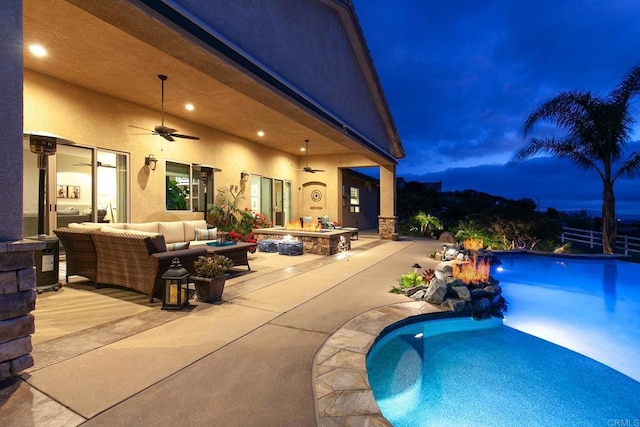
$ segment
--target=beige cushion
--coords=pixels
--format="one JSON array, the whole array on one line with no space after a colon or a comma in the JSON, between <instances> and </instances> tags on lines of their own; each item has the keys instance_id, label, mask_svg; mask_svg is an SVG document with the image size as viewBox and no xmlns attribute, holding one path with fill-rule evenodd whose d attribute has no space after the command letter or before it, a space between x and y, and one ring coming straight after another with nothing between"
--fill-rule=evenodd
<instances>
[{"instance_id":1,"label":"beige cushion","mask_svg":"<svg viewBox=\"0 0 640 427\"><path fill-rule=\"evenodd\" d=\"M151 243L152 247L149 248L150 253L167 252L167 247L164 236L163 234L146 232L137 230L123 230L117 229L110 227L103 227L99 230L103 232L113 233L138 235L147 236L151 238Z\"/></svg>"},{"instance_id":2,"label":"beige cushion","mask_svg":"<svg viewBox=\"0 0 640 427\"><path fill-rule=\"evenodd\" d=\"M195 240L197 241L208 240L213 240L217 238L217 228L208 229L204 229L196 228L195 231Z\"/></svg>"},{"instance_id":3,"label":"beige cushion","mask_svg":"<svg viewBox=\"0 0 640 427\"><path fill-rule=\"evenodd\" d=\"M172 243L188 241L193 239L185 238L184 226L182 221L175 221L171 222L158 222L158 231L164 235L166 243Z\"/></svg>"},{"instance_id":4,"label":"beige cushion","mask_svg":"<svg viewBox=\"0 0 640 427\"><path fill-rule=\"evenodd\" d=\"M158 222L149 222L145 223L125 223L125 230L131 230L142 231L146 232L157 233L159 232L158 227Z\"/></svg>"},{"instance_id":5,"label":"beige cushion","mask_svg":"<svg viewBox=\"0 0 640 427\"><path fill-rule=\"evenodd\" d=\"M108 226L114 228L120 229L124 229L125 224L123 223L105 223L87 222L83 222L82 225L93 227L101 227Z\"/></svg>"},{"instance_id":6,"label":"beige cushion","mask_svg":"<svg viewBox=\"0 0 640 427\"><path fill-rule=\"evenodd\" d=\"M200 220L195 220L183 221L184 233L184 241L191 241L196 240L195 233L195 228L203 229L207 229L207 222L204 219Z\"/></svg>"},{"instance_id":7,"label":"beige cushion","mask_svg":"<svg viewBox=\"0 0 640 427\"><path fill-rule=\"evenodd\" d=\"M67 227L71 229L89 231L99 230L102 227L99 225L94 225L96 226L76 223L69 223Z\"/></svg>"}]
</instances>

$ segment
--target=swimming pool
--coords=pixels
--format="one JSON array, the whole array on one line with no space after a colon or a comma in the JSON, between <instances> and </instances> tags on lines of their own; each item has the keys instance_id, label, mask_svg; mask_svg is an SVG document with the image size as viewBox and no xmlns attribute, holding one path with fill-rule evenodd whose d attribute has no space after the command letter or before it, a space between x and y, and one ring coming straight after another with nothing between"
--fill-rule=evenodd
<instances>
[{"instance_id":1,"label":"swimming pool","mask_svg":"<svg viewBox=\"0 0 640 427\"><path fill-rule=\"evenodd\" d=\"M398 329L382 337L372 348L367 358L367 372L374 395L383 414L396 426L445 425L553 425L563 423L582 425L640 425L640 384L634 364L639 359L640 293L636 284L640 275L640 266L613 260L587 260L525 255L501 257L503 264L492 273L501 281L509 306L506 320L474 321L470 319L454 319L423 322ZM589 358L567 349L572 347ZM617 371L593 359L614 367Z\"/></svg>"}]
</instances>

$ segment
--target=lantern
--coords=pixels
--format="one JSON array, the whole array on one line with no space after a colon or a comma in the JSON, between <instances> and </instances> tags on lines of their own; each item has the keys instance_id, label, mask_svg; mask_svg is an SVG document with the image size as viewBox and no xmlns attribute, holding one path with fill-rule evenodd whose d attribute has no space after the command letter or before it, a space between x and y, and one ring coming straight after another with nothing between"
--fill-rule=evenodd
<instances>
[{"instance_id":1,"label":"lantern","mask_svg":"<svg viewBox=\"0 0 640 427\"><path fill-rule=\"evenodd\" d=\"M188 299L188 282L189 274L187 270L183 268L178 258L177 257L172 260L172 263L168 270L161 276L163 283L163 287L162 310L180 310L189 304Z\"/></svg>"}]
</instances>

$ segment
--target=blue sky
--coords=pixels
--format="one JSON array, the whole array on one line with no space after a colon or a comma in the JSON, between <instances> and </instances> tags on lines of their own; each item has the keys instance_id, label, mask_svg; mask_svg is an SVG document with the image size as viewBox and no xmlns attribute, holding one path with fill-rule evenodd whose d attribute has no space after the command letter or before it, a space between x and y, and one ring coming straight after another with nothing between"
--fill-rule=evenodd
<instances>
[{"instance_id":1,"label":"blue sky","mask_svg":"<svg viewBox=\"0 0 640 427\"><path fill-rule=\"evenodd\" d=\"M354 4L394 119L406 152L406 158L399 162L398 175L408 180L443 181L443 191L460 190L470 188L514 199L528 197L538 201L542 208L551 207L564 210L601 209L601 184L595 172L583 172L568 162L547 158L540 158L513 165L509 163L515 153L526 144L522 129L525 118L536 106L563 91L585 89L599 96L607 95L632 67L640 64L640 0L451 0L446 2L434 0L354 0ZM616 185L617 209L619 214L640 216L640 178L619 180ZM535 133L549 136L555 130L547 126L538 126ZM640 119L640 96L633 110L636 120ZM640 140L640 126L636 126L633 140ZM630 143L630 150L640 150L640 143Z\"/></svg>"}]
</instances>

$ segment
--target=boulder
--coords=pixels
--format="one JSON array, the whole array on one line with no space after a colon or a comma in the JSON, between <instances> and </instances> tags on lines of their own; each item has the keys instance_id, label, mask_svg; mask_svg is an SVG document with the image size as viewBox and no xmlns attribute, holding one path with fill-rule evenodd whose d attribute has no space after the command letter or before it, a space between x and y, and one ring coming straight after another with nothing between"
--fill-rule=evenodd
<instances>
[{"instance_id":1,"label":"boulder","mask_svg":"<svg viewBox=\"0 0 640 427\"><path fill-rule=\"evenodd\" d=\"M471 293L467 287L465 286L452 286L451 288L457 295L458 299L459 299L463 301L471 301Z\"/></svg>"},{"instance_id":2,"label":"boulder","mask_svg":"<svg viewBox=\"0 0 640 427\"><path fill-rule=\"evenodd\" d=\"M434 269L436 273L440 272L443 276L443 277L447 277L452 276L453 272L453 268L451 263L443 262L441 262L436 265Z\"/></svg>"},{"instance_id":3,"label":"boulder","mask_svg":"<svg viewBox=\"0 0 640 427\"><path fill-rule=\"evenodd\" d=\"M445 298L447 292L448 286L446 282L437 278L432 280L429 286L423 299L428 302L436 304L442 304Z\"/></svg>"},{"instance_id":4,"label":"boulder","mask_svg":"<svg viewBox=\"0 0 640 427\"><path fill-rule=\"evenodd\" d=\"M426 292L424 289L422 290L420 290L410 295L410 297L414 299L415 300L421 300L425 296Z\"/></svg>"},{"instance_id":5,"label":"boulder","mask_svg":"<svg viewBox=\"0 0 640 427\"><path fill-rule=\"evenodd\" d=\"M487 298L481 298L473 302L473 308L474 312L478 312L487 311L491 308L491 303L489 299Z\"/></svg>"},{"instance_id":6,"label":"boulder","mask_svg":"<svg viewBox=\"0 0 640 427\"><path fill-rule=\"evenodd\" d=\"M444 242L453 244L457 244L457 242L454 235L451 233L447 231L445 231L441 233L439 237L439 240Z\"/></svg>"},{"instance_id":7,"label":"boulder","mask_svg":"<svg viewBox=\"0 0 640 427\"><path fill-rule=\"evenodd\" d=\"M446 304L452 311L456 312L460 312L466 309L466 302L460 299L451 298L453 299L448 299L446 300Z\"/></svg>"},{"instance_id":8,"label":"boulder","mask_svg":"<svg viewBox=\"0 0 640 427\"><path fill-rule=\"evenodd\" d=\"M427 287L423 285L419 285L408 289L404 292L407 296L411 296L417 292L425 289Z\"/></svg>"},{"instance_id":9,"label":"boulder","mask_svg":"<svg viewBox=\"0 0 640 427\"><path fill-rule=\"evenodd\" d=\"M485 293L484 289L476 288L470 291L472 299L477 299L482 297L485 296L486 293Z\"/></svg>"},{"instance_id":10,"label":"boulder","mask_svg":"<svg viewBox=\"0 0 640 427\"><path fill-rule=\"evenodd\" d=\"M486 286L482 289L486 292L485 293L491 296L496 295L500 295L501 293L501 289L499 286L495 285L488 285L490 286Z\"/></svg>"}]
</instances>

